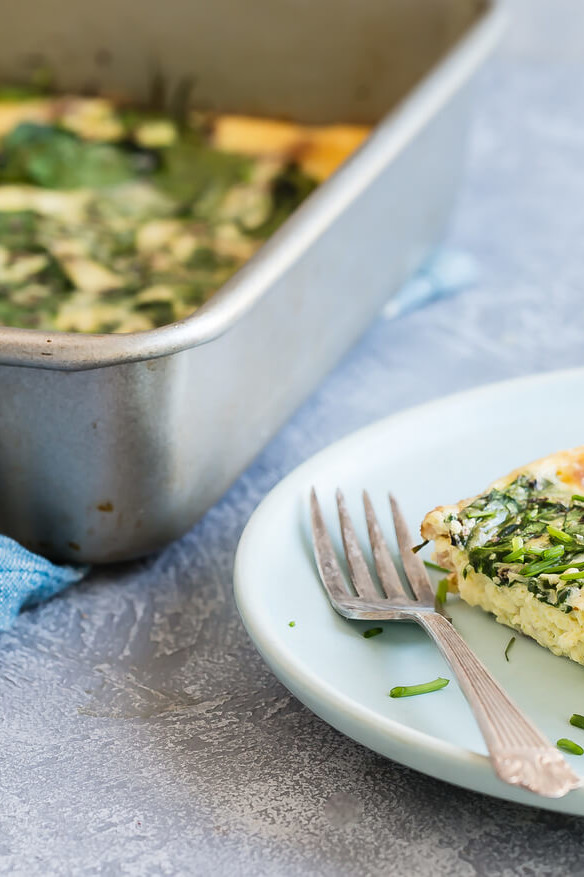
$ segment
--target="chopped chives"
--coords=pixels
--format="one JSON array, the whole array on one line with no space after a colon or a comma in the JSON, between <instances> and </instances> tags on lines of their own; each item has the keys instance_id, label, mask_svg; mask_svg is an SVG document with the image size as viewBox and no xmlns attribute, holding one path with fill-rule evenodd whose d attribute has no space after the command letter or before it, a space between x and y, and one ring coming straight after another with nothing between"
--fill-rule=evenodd
<instances>
[{"instance_id":1,"label":"chopped chives","mask_svg":"<svg viewBox=\"0 0 584 877\"><path fill-rule=\"evenodd\" d=\"M441 677L439 677L431 682L409 686L397 686L391 689L389 696L393 698L412 696L436 691L445 687L449 684L449 680Z\"/></svg>"},{"instance_id":2,"label":"chopped chives","mask_svg":"<svg viewBox=\"0 0 584 877\"><path fill-rule=\"evenodd\" d=\"M584 567L584 561L577 561L579 562L565 563L560 565L548 567L544 572L554 574L563 572L571 568L577 568L579 569Z\"/></svg>"},{"instance_id":3,"label":"chopped chives","mask_svg":"<svg viewBox=\"0 0 584 877\"><path fill-rule=\"evenodd\" d=\"M512 538L512 550L508 555L503 556L502 561L505 562L512 562L519 561L523 562L525 551L522 537L517 536Z\"/></svg>"},{"instance_id":4,"label":"chopped chives","mask_svg":"<svg viewBox=\"0 0 584 877\"><path fill-rule=\"evenodd\" d=\"M556 559L560 557L564 554L565 550L564 545L560 544L561 545L556 545L543 551L543 559Z\"/></svg>"},{"instance_id":5,"label":"chopped chives","mask_svg":"<svg viewBox=\"0 0 584 877\"><path fill-rule=\"evenodd\" d=\"M429 544L429 540L424 540L423 542L415 546L411 549L413 553L417 553L418 552L428 544Z\"/></svg>"},{"instance_id":6,"label":"chopped chives","mask_svg":"<svg viewBox=\"0 0 584 877\"><path fill-rule=\"evenodd\" d=\"M523 564L523 558L525 554L525 549L523 546L523 539L519 536L514 536L511 540L511 549L510 553L501 558L504 563L511 563L516 560L520 560Z\"/></svg>"},{"instance_id":7,"label":"chopped chives","mask_svg":"<svg viewBox=\"0 0 584 877\"><path fill-rule=\"evenodd\" d=\"M525 558L525 553L523 549L521 549L510 553L502 557L502 562L507 563L518 562L523 563Z\"/></svg>"},{"instance_id":8,"label":"chopped chives","mask_svg":"<svg viewBox=\"0 0 584 877\"><path fill-rule=\"evenodd\" d=\"M560 575L560 579L563 581L573 581L584 578L584 570L580 570L571 573L567 572Z\"/></svg>"},{"instance_id":9,"label":"chopped chives","mask_svg":"<svg viewBox=\"0 0 584 877\"><path fill-rule=\"evenodd\" d=\"M578 744L574 742L567 738L561 738L556 742L557 747L562 750L575 755L584 755L584 748Z\"/></svg>"},{"instance_id":10,"label":"chopped chives","mask_svg":"<svg viewBox=\"0 0 584 877\"><path fill-rule=\"evenodd\" d=\"M573 544L573 537L564 531L557 528L552 525L547 525L547 531L550 536L560 542L567 544Z\"/></svg>"},{"instance_id":11,"label":"chopped chives","mask_svg":"<svg viewBox=\"0 0 584 877\"><path fill-rule=\"evenodd\" d=\"M489 555L494 553L495 554L503 552L508 552L511 546L508 542L500 544L490 545L476 546L472 548L473 553L481 555L484 554Z\"/></svg>"},{"instance_id":12,"label":"chopped chives","mask_svg":"<svg viewBox=\"0 0 584 877\"><path fill-rule=\"evenodd\" d=\"M370 628L366 630L362 634L364 638L371 638L376 636L382 634L384 628L378 627L373 627L375 628Z\"/></svg>"},{"instance_id":13,"label":"chopped chives","mask_svg":"<svg viewBox=\"0 0 584 877\"><path fill-rule=\"evenodd\" d=\"M427 568L441 572L450 573L451 571L435 563L430 561L424 560L423 563Z\"/></svg>"},{"instance_id":14,"label":"chopped chives","mask_svg":"<svg viewBox=\"0 0 584 877\"><path fill-rule=\"evenodd\" d=\"M448 589L448 582L447 578L442 578L438 583L435 596L436 600L443 605L446 601Z\"/></svg>"},{"instance_id":15,"label":"chopped chives","mask_svg":"<svg viewBox=\"0 0 584 877\"><path fill-rule=\"evenodd\" d=\"M570 724L574 726L579 728L584 729L584 716L577 714L573 714L569 720Z\"/></svg>"},{"instance_id":16,"label":"chopped chives","mask_svg":"<svg viewBox=\"0 0 584 877\"><path fill-rule=\"evenodd\" d=\"M292 628L295 627L296 622L294 621L290 621L288 624L288 626Z\"/></svg>"},{"instance_id":17,"label":"chopped chives","mask_svg":"<svg viewBox=\"0 0 584 877\"><path fill-rule=\"evenodd\" d=\"M584 496L579 494L576 494L572 495L572 501L584 502Z\"/></svg>"},{"instance_id":18,"label":"chopped chives","mask_svg":"<svg viewBox=\"0 0 584 877\"><path fill-rule=\"evenodd\" d=\"M465 513L466 517L471 519L488 518L493 517L495 513L491 511L474 509L470 508L470 509L466 508Z\"/></svg>"},{"instance_id":19,"label":"chopped chives","mask_svg":"<svg viewBox=\"0 0 584 877\"><path fill-rule=\"evenodd\" d=\"M514 637L511 637L504 651L504 655L507 662L509 662L509 652L514 643L516 639L515 635Z\"/></svg>"},{"instance_id":20,"label":"chopped chives","mask_svg":"<svg viewBox=\"0 0 584 877\"><path fill-rule=\"evenodd\" d=\"M520 571L522 575L529 576L534 576L547 571L554 567L554 560L547 559L532 563L522 567Z\"/></svg>"}]
</instances>

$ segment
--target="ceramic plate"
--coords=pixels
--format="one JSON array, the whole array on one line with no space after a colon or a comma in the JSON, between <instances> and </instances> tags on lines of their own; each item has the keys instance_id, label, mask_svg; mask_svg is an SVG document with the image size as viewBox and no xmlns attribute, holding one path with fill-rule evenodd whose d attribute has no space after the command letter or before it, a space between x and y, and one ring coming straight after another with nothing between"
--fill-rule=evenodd
<instances>
[{"instance_id":1,"label":"ceramic plate","mask_svg":"<svg viewBox=\"0 0 584 877\"><path fill-rule=\"evenodd\" d=\"M447 398L384 419L332 445L295 470L266 497L247 524L238 549L235 567L235 597L245 626L263 658L288 689L320 717L355 740L381 754L430 775L467 788L511 800L584 816L584 788L554 802L506 785L493 775L479 730L447 664L421 629L412 624L385 623L382 635L367 639L361 635L371 624L345 621L331 609L318 578L311 551L308 501L311 484L316 487L328 523L340 545L334 498L335 487L342 486L363 540L367 536L359 493L367 487L393 549L387 494L390 489L398 498L414 533L428 509L480 492L494 479L523 464L557 450L584 443L584 370L574 370L505 382ZM519 634L506 662L504 651L513 632L482 612L449 596L449 610L459 631L518 704L552 740L567 736L584 745L584 732L567 724L572 712L584 713L584 668L550 653ZM441 691L418 697L391 700L387 693L393 686L431 680L440 675L453 680ZM573 767L584 775L584 757L567 756Z\"/></svg>"}]
</instances>

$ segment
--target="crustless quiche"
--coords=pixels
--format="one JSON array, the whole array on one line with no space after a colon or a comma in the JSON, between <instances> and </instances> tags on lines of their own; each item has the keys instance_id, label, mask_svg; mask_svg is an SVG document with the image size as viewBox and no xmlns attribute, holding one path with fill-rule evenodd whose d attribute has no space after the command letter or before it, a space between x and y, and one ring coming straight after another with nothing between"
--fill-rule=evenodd
<instances>
[{"instance_id":1,"label":"crustless quiche","mask_svg":"<svg viewBox=\"0 0 584 877\"><path fill-rule=\"evenodd\" d=\"M494 614L497 620L531 637L557 655L564 655L584 665L584 445L572 450L559 452L516 470L495 482L480 495L454 505L438 507L425 516L421 529L423 539L435 542L435 558L440 565L450 570L449 588L459 593L464 601Z\"/></svg>"},{"instance_id":2,"label":"crustless quiche","mask_svg":"<svg viewBox=\"0 0 584 877\"><path fill-rule=\"evenodd\" d=\"M364 140L369 130L359 126L304 126L271 120L192 113L180 122L104 98L42 97L6 89L0 92L0 325L72 332L133 332L151 329L189 316L237 271L310 193Z\"/></svg>"}]
</instances>

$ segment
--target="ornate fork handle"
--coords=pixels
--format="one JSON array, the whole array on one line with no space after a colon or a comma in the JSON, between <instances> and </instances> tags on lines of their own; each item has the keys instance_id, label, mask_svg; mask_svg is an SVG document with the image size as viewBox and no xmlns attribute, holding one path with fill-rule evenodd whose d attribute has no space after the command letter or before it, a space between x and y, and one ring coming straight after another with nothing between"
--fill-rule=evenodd
<instances>
[{"instance_id":1,"label":"ornate fork handle","mask_svg":"<svg viewBox=\"0 0 584 877\"><path fill-rule=\"evenodd\" d=\"M370 542L378 578L385 595L382 600L371 576L341 491L337 491L337 502L346 561L356 596L347 588L313 487L311 498L311 515L315 555L321 579L333 607L344 617L365 620L412 620L418 622L434 640L451 666L483 733L494 770L501 780L548 797L560 797L583 784L560 753L517 708L460 636L447 618L436 609L435 597L424 564L412 550L412 541L403 514L394 498L390 497L397 539L404 568L413 596L407 595L384 538L369 497L365 492L363 497Z\"/></svg>"},{"instance_id":2,"label":"ornate fork handle","mask_svg":"<svg viewBox=\"0 0 584 877\"><path fill-rule=\"evenodd\" d=\"M565 761L561 754L518 709L446 618L436 613L414 613L415 619L433 638L454 672L481 729L496 773L505 782L523 787L544 796L559 797L582 784Z\"/></svg>"}]
</instances>

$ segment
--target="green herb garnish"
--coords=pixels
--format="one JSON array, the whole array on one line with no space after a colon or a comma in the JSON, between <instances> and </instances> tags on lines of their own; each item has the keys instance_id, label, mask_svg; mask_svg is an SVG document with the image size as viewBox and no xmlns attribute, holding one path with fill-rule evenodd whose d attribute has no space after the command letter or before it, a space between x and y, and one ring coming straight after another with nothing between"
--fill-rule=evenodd
<instances>
[{"instance_id":1,"label":"green herb garnish","mask_svg":"<svg viewBox=\"0 0 584 877\"><path fill-rule=\"evenodd\" d=\"M545 569L546 574L555 574L564 572L571 568L580 568L584 567L584 562L578 561L579 562L565 563L560 565L554 566L550 566Z\"/></svg>"},{"instance_id":2,"label":"green herb garnish","mask_svg":"<svg viewBox=\"0 0 584 877\"><path fill-rule=\"evenodd\" d=\"M370 638L374 637L383 633L383 628L379 627L373 627L375 628L370 628L366 630L362 634L364 638Z\"/></svg>"},{"instance_id":3,"label":"green herb garnish","mask_svg":"<svg viewBox=\"0 0 584 877\"><path fill-rule=\"evenodd\" d=\"M526 576L536 576L549 570L554 567L554 561L548 559L528 564L522 567L520 571L521 575Z\"/></svg>"},{"instance_id":4,"label":"green herb garnish","mask_svg":"<svg viewBox=\"0 0 584 877\"><path fill-rule=\"evenodd\" d=\"M512 539L512 550L508 555L503 556L502 561L507 563L520 561L523 562L525 551L522 537L514 536Z\"/></svg>"},{"instance_id":5,"label":"green herb garnish","mask_svg":"<svg viewBox=\"0 0 584 877\"><path fill-rule=\"evenodd\" d=\"M472 505L462 510L457 520L465 525L457 531L453 528L450 535L452 545L466 549L468 554L468 568L487 576L499 587L510 587L518 580L540 601L552 606L565 613L572 611L569 599L572 590L567 583L573 583L584 592L584 507L584 494L575 494L568 500L556 497L554 484L548 480L521 475L503 489L495 488L474 501Z\"/></svg>"},{"instance_id":6,"label":"green herb garnish","mask_svg":"<svg viewBox=\"0 0 584 877\"><path fill-rule=\"evenodd\" d=\"M444 604L446 601L448 590L448 579L443 577L438 583L435 595L435 600L441 604Z\"/></svg>"},{"instance_id":7,"label":"green herb garnish","mask_svg":"<svg viewBox=\"0 0 584 877\"><path fill-rule=\"evenodd\" d=\"M572 536L564 531L552 525L548 525L546 529L548 533L552 538L557 540L562 543L567 544L572 544L574 540Z\"/></svg>"},{"instance_id":8,"label":"green herb garnish","mask_svg":"<svg viewBox=\"0 0 584 877\"><path fill-rule=\"evenodd\" d=\"M433 562L424 560L423 563L428 568L439 572L450 573L451 571Z\"/></svg>"},{"instance_id":9,"label":"green herb garnish","mask_svg":"<svg viewBox=\"0 0 584 877\"><path fill-rule=\"evenodd\" d=\"M295 621L290 621L288 624L288 626L292 628L295 627L296 623Z\"/></svg>"},{"instance_id":10,"label":"green herb garnish","mask_svg":"<svg viewBox=\"0 0 584 877\"><path fill-rule=\"evenodd\" d=\"M504 651L504 655L507 662L509 662L509 652L511 648L516 640L516 636L514 636L510 638L509 642L508 642Z\"/></svg>"},{"instance_id":11,"label":"green herb garnish","mask_svg":"<svg viewBox=\"0 0 584 877\"><path fill-rule=\"evenodd\" d=\"M417 553L423 548L427 545L429 544L429 540L424 540L423 542L415 546L411 549L413 553Z\"/></svg>"},{"instance_id":12,"label":"green herb garnish","mask_svg":"<svg viewBox=\"0 0 584 877\"><path fill-rule=\"evenodd\" d=\"M439 677L431 682L409 686L397 686L391 689L389 696L393 698L413 696L426 693L437 691L445 687L449 684L449 680L441 677Z\"/></svg>"},{"instance_id":13,"label":"green herb garnish","mask_svg":"<svg viewBox=\"0 0 584 877\"><path fill-rule=\"evenodd\" d=\"M567 738L561 738L556 743L557 747L562 750L571 754L580 756L584 754L584 749L583 747Z\"/></svg>"},{"instance_id":14,"label":"green herb garnish","mask_svg":"<svg viewBox=\"0 0 584 877\"><path fill-rule=\"evenodd\" d=\"M577 714L573 714L569 720L570 724L574 726L579 728L584 729L584 716Z\"/></svg>"}]
</instances>

